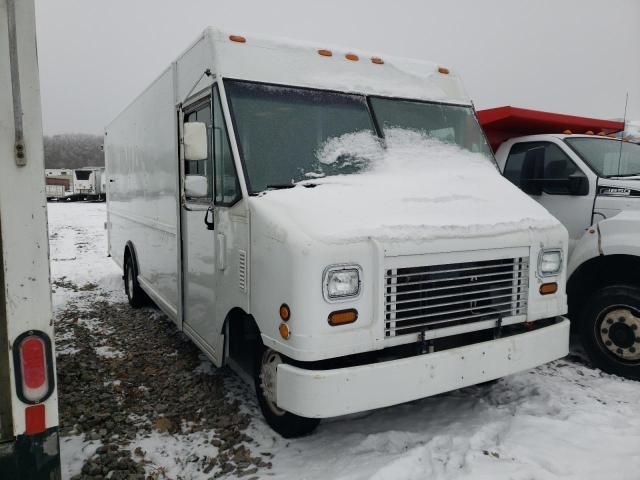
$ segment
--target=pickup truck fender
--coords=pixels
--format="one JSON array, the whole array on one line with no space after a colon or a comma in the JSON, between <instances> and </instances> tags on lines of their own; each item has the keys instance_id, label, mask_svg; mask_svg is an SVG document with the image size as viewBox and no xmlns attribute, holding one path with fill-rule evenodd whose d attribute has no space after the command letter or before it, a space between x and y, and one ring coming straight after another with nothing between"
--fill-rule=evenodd
<instances>
[{"instance_id":1,"label":"pickup truck fender","mask_svg":"<svg viewBox=\"0 0 640 480\"><path fill-rule=\"evenodd\" d=\"M583 264L595 257L609 255L628 255L640 257L640 211L624 211L613 217L608 218L587 229L581 239L576 243L568 263L568 279Z\"/></svg>"}]
</instances>

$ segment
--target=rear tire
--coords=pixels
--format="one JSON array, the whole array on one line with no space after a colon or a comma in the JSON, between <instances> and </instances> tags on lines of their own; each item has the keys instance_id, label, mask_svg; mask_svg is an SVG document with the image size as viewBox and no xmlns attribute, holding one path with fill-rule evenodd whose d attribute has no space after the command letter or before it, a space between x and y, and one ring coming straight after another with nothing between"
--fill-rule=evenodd
<instances>
[{"instance_id":1,"label":"rear tire","mask_svg":"<svg viewBox=\"0 0 640 480\"><path fill-rule=\"evenodd\" d=\"M287 362L287 358L271 349L263 346L259 340L256 358L256 365L254 369L254 380L257 399L264 417L270 427L285 438L295 438L309 434L319 425L320 419L302 417L286 411L279 408L273 400L275 393L276 369L278 364Z\"/></svg>"},{"instance_id":2,"label":"rear tire","mask_svg":"<svg viewBox=\"0 0 640 480\"><path fill-rule=\"evenodd\" d=\"M134 308L139 308L147 304L149 300L147 295L142 289L137 279L138 275L137 265L130 254L125 257L124 268L124 282L125 290L130 306Z\"/></svg>"},{"instance_id":3,"label":"rear tire","mask_svg":"<svg viewBox=\"0 0 640 480\"><path fill-rule=\"evenodd\" d=\"M640 380L640 288L629 285L615 285L602 288L594 293L583 307L580 317L580 333L582 344L592 364L605 372L633 379Z\"/></svg>"}]
</instances>

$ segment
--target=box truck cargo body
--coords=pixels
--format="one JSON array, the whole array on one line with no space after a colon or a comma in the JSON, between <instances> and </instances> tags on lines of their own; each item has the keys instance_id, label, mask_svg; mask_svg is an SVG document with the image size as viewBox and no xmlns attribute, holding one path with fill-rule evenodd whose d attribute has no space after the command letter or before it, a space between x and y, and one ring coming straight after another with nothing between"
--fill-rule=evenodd
<instances>
[{"instance_id":1,"label":"box truck cargo body","mask_svg":"<svg viewBox=\"0 0 640 480\"><path fill-rule=\"evenodd\" d=\"M567 229L500 175L457 74L437 64L275 39L232 35L210 28L105 129L109 253L124 271L125 288L131 304L138 307L149 297L219 366L228 364L254 383L261 409L270 426L287 437L310 432L320 419L392 405L493 379L564 356L569 346L564 285Z\"/></svg>"},{"instance_id":2,"label":"box truck cargo body","mask_svg":"<svg viewBox=\"0 0 640 480\"><path fill-rule=\"evenodd\" d=\"M103 200L105 196L104 186L105 184L103 179L104 175L104 167L85 167L73 170L73 193L72 197L75 199L94 200Z\"/></svg>"},{"instance_id":3,"label":"box truck cargo body","mask_svg":"<svg viewBox=\"0 0 640 480\"><path fill-rule=\"evenodd\" d=\"M50 288L42 132L39 85L36 46L34 5L32 0L0 0L0 479L59 479L58 412L53 345L53 326Z\"/></svg>"}]
</instances>

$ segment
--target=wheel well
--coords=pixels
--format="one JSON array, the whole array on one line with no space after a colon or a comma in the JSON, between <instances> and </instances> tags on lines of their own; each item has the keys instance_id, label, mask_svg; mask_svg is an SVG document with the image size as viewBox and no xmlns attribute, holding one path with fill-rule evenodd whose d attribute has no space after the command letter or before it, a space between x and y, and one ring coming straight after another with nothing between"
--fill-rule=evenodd
<instances>
[{"instance_id":1,"label":"wheel well","mask_svg":"<svg viewBox=\"0 0 640 480\"><path fill-rule=\"evenodd\" d=\"M136 254L135 249L131 241L128 241L125 246L123 260L123 270L125 267L125 265L128 258L131 257L133 261L134 267L134 271L138 271L139 267Z\"/></svg>"},{"instance_id":2,"label":"wheel well","mask_svg":"<svg viewBox=\"0 0 640 480\"><path fill-rule=\"evenodd\" d=\"M591 259L580 266L569 279L567 285L567 292L569 304L569 317L574 318L585 299L596 290L607 285L620 284L627 284L636 285L640 284L640 257L632 255L605 255Z\"/></svg>"},{"instance_id":3,"label":"wheel well","mask_svg":"<svg viewBox=\"0 0 640 480\"><path fill-rule=\"evenodd\" d=\"M252 375L255 364L257 348L256 348L260 339L260 331L253 317L240 308L236 307L229 312L225 320L222 333L226 333L226 340L225 355L231 359L247 373Z\"/></svg>"}]
</instances>

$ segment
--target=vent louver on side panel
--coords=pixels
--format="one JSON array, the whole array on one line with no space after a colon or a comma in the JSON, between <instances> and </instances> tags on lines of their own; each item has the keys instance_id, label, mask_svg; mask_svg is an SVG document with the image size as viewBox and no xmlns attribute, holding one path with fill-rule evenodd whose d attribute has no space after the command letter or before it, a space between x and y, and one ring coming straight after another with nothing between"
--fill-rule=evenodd
<instances>
[{"instance_id":1,"label":"vent louver on side panel","mask_svg":"<svg viewBox=\"0 0 640 480\"><path fill-rule=\"evenodd\" d=\"M239 282L239 287L242 291L246 291L247 281L247 255L245 250L239 250L238 276Z\"/></svg>"}]
</instances>

